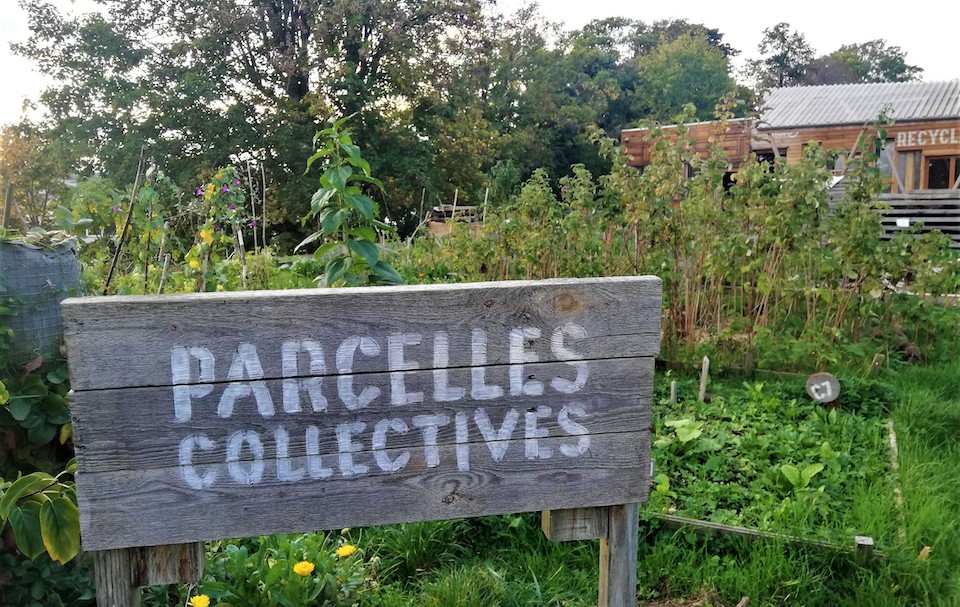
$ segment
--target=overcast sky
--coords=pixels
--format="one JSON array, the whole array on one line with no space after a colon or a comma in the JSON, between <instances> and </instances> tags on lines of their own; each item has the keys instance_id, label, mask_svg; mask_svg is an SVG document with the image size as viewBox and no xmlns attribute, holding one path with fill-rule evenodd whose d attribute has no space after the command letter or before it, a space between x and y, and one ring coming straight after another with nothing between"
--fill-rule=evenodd
<instances>
[{"instance_id":1,"label":"overcast sky","mask_svg":"<svg viewBox=\"0 0 960 607\"><path fill-rule=\"evenodd\" d=\"M927 81L953 80L960 77L956 51L950 46L955 40L960 7L955 1L921 5L915 10L889 10L883 2L863 2L808 0L792 0L772 2L726 2L699 0L672 1L658 0L542 0L539 11L551 20L563 22L568 29L578 28L594 18L621 16L651 22L664 19L682 19L719 29L724 35L724 41L741 51L738 63L749 57L756 57L763 30L782 21L803 34L818 54L829 53L844 44L861 43L880 38L904 51L908 63L924 68L923 79ZM28 35L27 20L16 0L0 0L0 77L3 83L0 93L0 124L15 122L20 116L24 97L35 98L48 81L32 70L30 63L11 55L9 43L24 41ZM53 5L71 10L88 10L96 4L90 0L49 0ZM527 0L498 0L498 7L506 13L527 4Z\"/></svg>"}]
</instances>

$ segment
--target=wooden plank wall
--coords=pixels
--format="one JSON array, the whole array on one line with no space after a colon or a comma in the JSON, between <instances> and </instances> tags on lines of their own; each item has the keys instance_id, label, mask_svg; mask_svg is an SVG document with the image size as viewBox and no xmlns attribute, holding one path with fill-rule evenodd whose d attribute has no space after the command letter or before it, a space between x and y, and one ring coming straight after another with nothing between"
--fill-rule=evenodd
<instances>
[{"instance_id":1,"label":"wooden plank wall","mask_svg":"<svg viewBox=\"0 0 960 607\"><path fill-rule=\"evenodd\" d=\"M655 276L353 289L70 299L62 304L71 372L82 540L88 551L259 535L516 512L645 502L649 484L649 433L654 355L659 351L661 284Z\"/></svg>"},{"instance_id":2,"label":"wooden plank wall","mask_svg":"<svg viewBox=\"0 0 960 607\"><path fill-rule=\"evenodd\" d=\"M696 154L703 156L709 153L710 147L716 143L721 146L734 168L739 167L742 161L750 155L753 126L753 119L736 119L728 122L726 132L720 132L720 122L704 122L689 125L688 135L696 140L693 150ZM655 141L647 140L649 129L630 129L622 131L621 138L625 151L631 158L631 166L645 166L651 163ZM665 126L662 131L666 137L676 137L676 126Z\"/></svg>"},{"instance_id":3,"label":"wooden plank wall","mask_svg":"<svg viewBox=\"0 0 960 607\"><path fill-rule=\"evenodd\" d=\"M956 190L915 192L906 194L888 194L880 196L880 201L891 207L881 211L883 218L884 238L890 239L894 234L922 224L921 233L938 230L951 238L951 248L960 250L960 191Z\"/></svg>"}]
</instances>

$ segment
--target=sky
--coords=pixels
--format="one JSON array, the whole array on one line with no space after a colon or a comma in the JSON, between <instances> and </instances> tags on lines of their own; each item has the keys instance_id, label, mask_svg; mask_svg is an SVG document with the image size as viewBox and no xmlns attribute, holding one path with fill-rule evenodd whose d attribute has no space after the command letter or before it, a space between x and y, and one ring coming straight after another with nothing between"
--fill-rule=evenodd
<instances>
[{"instance_id":1,"label":"sky","mask_svg":"<svg viewBox=\"0 0 960 607\"><path fill-rule=\"evenodd\" d=\"M567 29L576 29L593 19L618 16L650 22L666 19L683 19L717 29L725 35L723 40L742 52L736 63L758 56L757 47L765 29L783 21L805 36L817 54L826 54L845 44L861 43L880 38L905 52L907 63L924 69L922 80L940 81L960 78L955 54L950 45L955 39L960 7L951 0L929 9L890 11L881 9L883 2L822 1L818 0L766 2L720 2L716 0L655 1L643 0L541 0L540 12L552 21L564 23ZM16 0L0 0L0 79L3 83L0 93L0 124L15 122L20 118L24 97L34 98L50 82L28 62L10 53L9 44L25 41L29 34L27 18ZM68 11L88 11L97 4L91 0L49 0L53 5ZM527 4L529 0L498 0L497 5L502 12L510 13Z\"/></svg>"}]
</instances>

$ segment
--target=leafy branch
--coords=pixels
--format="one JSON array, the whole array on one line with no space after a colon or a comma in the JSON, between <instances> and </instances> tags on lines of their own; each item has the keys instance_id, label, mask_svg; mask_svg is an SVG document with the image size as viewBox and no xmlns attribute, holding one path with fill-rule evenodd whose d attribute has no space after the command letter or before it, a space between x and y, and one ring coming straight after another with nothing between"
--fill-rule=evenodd
<instances>
[{"instance_id":1,"label":"leafy branch","mask_svg":"<svg viewBox=\"0 0 960 607\"><path fill-rule=\"evenodd\" d=\"M378 242L377 229L393 233L394 227L377 219L379 208L376 202L362 190L371 185L382 192L384 188L379 180L371 176L370 165L362 156L359 147L353 143L351 132L344 127L350 117L330 120L330 126L316 134L313 142L316 152L308 159L306 173L318 161L323 161L323 173L319 179L320 187L312 197L310 210L303 219L303 224L315 217L319 220L320 228L301 242L297 249L320 240L324 242L314 253L316 258L328 256L323 277L326 286L356 286L368 283L381 284L402 284L403 280L393 267L381 257L382 249Z\"/></svg>"}]
</instances>

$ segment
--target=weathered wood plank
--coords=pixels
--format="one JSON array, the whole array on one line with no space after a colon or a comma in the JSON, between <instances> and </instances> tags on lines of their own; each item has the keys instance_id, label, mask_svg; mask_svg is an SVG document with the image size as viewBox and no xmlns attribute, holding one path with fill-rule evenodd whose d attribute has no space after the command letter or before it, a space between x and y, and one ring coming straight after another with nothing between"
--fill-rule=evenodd
<instances>
[{"instance_id":1,"label":"weathered wood plank","mask_svg":"<svg viewBox=\"0 0 960 607\"><path fill-rule=\"evenodd\" d=\"M64 304L73 387L72 406L78 455L77 485L84 545L87 550L156 546L245 536L552 509L603 507L646 500L649 484L649 429L654 355L659 350L660 280L646 277L355 289L70 300Z\"/></svg>"},{"instance_id":2,"label":"weathered wood plank","mask_svg":"<svg viewBox=\"0 0 960 607\"><path fill-rule=\"evenodd\" d=\"M263 382L274 403L274 414L262 416L253 396L238 400L229 418L217 415L218 403L226 385L221 383L207 396L194 400L190 418L177 422L171 387L157 387L75 392L70 404L75 420L76 454L80 473L179 466L179 446L186 437L202 435L215 443L211 449L194 451L192 461L195 465L224 461L228 440L237 431L253 431L263 440L266 457L276 457L276 431L283 432L287 453L304 453L309 435L318 453L336 452L338 439L334 429L344 423L363 423L366 448L370 448L370 437L381 420L400 420L400 431L392 427L385 436L392 448L423 446L422 429L416 426L423 416L440 416L447 421L436 428L438 444L455 444L458 432L466 431L465 442L484 440L476 418L480 410L493 427L500 429L507 415L518 416L516 435L524 432L526 413L541 408L535 424L548 436L565 436L561 413L593 433L638 431L650 428L650 386L653 380L653 358L589 361L582 376L583 388L567 395L550 386L555 377L575 381L578 371L566 363L535 363L524 366L523 380L543 383L544 394L532 396L510 392L510 366L487 367L485 384L501 386L502 397L479 401L470 400L471 368L449 369L438 388L436 374L428 370L406 372L404 380L406 393L424 393L424 401L398 406L389 401L391 374L366 374L355 377L356 392L373 387L382 395L362 408L351 411L337 395L337 378L324 378L318 387L325 396L324 411L315 411L306 393L296 401L298 412L285 413L282 379ZM462 387L462 397L447 403L436 397L450 387ZM457 422L457 414L466 416L466 425ZM321 433L310 428L330 428Z\"/></svg>"},{"instance_id":3,"label":"weathered wood plank","mask_svg":"<svg viewBox=\"0 0 960 607\"><path fill-rule=\"evenodd\" d=\"M584 452L564 456L562 447L577 447L577 437L539 439L538 451L541 457L549 450L550 459L528 459L524 441L512 441L496 460L497 444L473 443L458 452L457 446L443 445L436 449L435 467L429 467L427 449L385 450L383 456L395 463L410 454L403 468L389 473L381 469L369 452L355 452L348 463L339 461L339 453L320 458L321 466L329 466L329 477L312 480L307 458L288 459L289 470L305 472L301 480L279 481L277 462L264 458L262 472L248 463L205 466L195 472L213 482L199 491L188 486L179 467L134 471L80 474L77 479L83 541L86 548L99 550L119 545L140 546L412 521L432 520L645 501L649 484L649 432L592 435ZM460 469L463 461L468 461L468 470Z\"/></svg>"},{"instance_id":4,"label":"weathered wood plank","mask_svg":"<svg viewBox=\"0 0 960 607\"><path fill-rule=\"evenodd\" d=\"M95 584L97 595L97 604L106 607L140 607L140 592L135 579L133 568L133 550L129 549L100 550L93 553Z\"/></svg>"},{"instance_id":5,"label":"weathered wood plank","mask_svg":"<svg viewBox=\"0 0 960 607\"><path fill-rule=\"evenodd\" d=\"M145 586L180 583L197 582L202 577L205 553L203 542L193 542L186 544L179 544L156 546L147 546L129 549L128 554L132 562L133 580L136 586Z\"/></svg>"},{"instance_id":6,"label":"weathered wood plank","mask_svg":"<svg viewBox=\"0 0 960 607\"><path fill-rule=\"evenodd\" d=\"M537 329L538 337L526 336L528 351L543 362L566 360L554 340L563 327L579 326L559 337L583 359L652 356L659 351L661 281L653 276L603 279L569 279L404 287L195 294L174 296L110 297L67 299L62 306L74 390L209 383L199 371L198 347L213 357L212 381L226 381L241 344L253 344L263 379L285 377L282 352L285 343L313 347L313 359L302 352L289 375L309 375L308 362L329 372L343 373L335 355L347 351L340 362L349 361L352 373L390 371L392 361L415 362L424 368L430 366L437 351L445 351L448 358L439 365L451 367L511 363L511 331L524 328ZM174 382L172 366L174 348L182 348L191 376ZM347 342L351 338L372 340Z\"/></svg>"},{"instance_id":7,"label":"weathered wood plank","mask_svg":"<svg viewBox=\"0 0 960 607\"><path fill-rule=\"evenodd\" d=\"M600 574L598 607L636 607L637 601L636 597L639 523L637 502L609 507L608 536L600 540Z\"/></svg>"},{"instance_id":8,"label":"weathered wood plank","mask_svg":"<svg viewBox=\"0 0 960 607\"><path fill-rule=\"evenodd\" d=\"M542 513L541 522L542 531L548 540L558 542L589 540L605 538L608 534L609 509L605 507L597 508L578 508L559 510L547 510Z\"/></svg>"}]
</instances>

